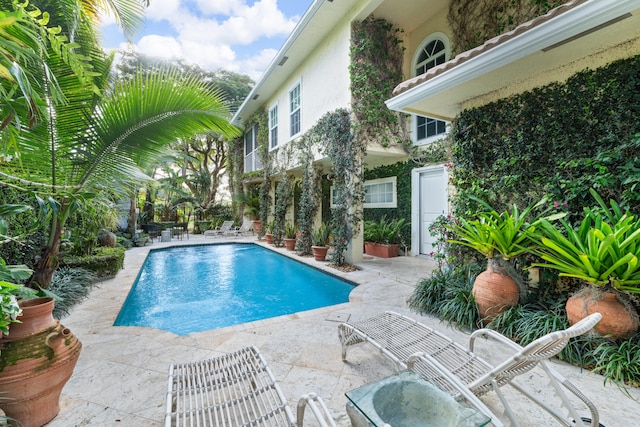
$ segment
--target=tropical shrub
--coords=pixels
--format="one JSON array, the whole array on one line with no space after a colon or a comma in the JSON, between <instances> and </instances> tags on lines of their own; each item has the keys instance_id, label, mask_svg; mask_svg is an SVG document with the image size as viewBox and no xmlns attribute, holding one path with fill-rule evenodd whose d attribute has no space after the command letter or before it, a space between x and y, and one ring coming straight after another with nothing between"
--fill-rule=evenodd
<instances>
[{"instance_id":1,"label":"tropical shrub","mask_svg":"<svg viewBox=\"0 0 640 427\"><path fill-rule=\"evenodd\" d=\"M372 242L382 244L397 244L401 243L402 231L409 224L404 218L388 220L386 216L377 221L365 221L364 226L364 233L363 237L366 242Z\"/></svg>"},{"instance_id":2,"label":"tropical shrub","mask_svg":"<svg viewBox=\"0 0 640 427\"><path fill-rule=\"evenodd\" d=\"M123 268L125 252L123 247L108 248L106 247L97 247L92 255L79 257L75 256L64 257L62 261L63 266L70 268L81 268L90 271L98 278L112 277L116 275L119 270Z\"/></svg>"}]
</instances>

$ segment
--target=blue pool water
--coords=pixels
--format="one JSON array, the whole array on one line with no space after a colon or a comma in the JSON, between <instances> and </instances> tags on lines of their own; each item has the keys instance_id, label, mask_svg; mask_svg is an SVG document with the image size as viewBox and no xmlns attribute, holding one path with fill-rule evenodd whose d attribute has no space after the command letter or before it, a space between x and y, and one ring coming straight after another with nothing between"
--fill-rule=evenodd
<instances>
[{"instance_id":1,"label":"blue pool water","mask_svg":"<svg viewBox=\"0 0 640 427\"><path fill-rule=\"evenodd\" d=\"M150 251L130 292L115 322L114 326L142 326L160 329L183 335L332 305L348 301L348 295L355 288L352 284L274 252L253 244L218 244L214 245L186 246Z\"/></svg>"}]
</instances>

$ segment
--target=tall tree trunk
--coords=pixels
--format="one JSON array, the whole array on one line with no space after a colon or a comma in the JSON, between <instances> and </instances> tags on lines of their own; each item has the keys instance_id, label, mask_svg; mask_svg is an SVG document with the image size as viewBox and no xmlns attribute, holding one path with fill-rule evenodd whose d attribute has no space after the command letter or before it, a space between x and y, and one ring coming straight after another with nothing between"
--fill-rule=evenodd
<instances>
[{"instance_id":1,"label":"tall tree trunk","mask_svg":"<svg viewBox=\"0 0 640 427\"><path fill-rule=\"evenodd\" d=\"M48 289L51 283L53 275L57 269L59 264L59 255L61 236L63 228L60 219L56 216L54 220L55 222L55 227L52 238L50 239L48 244L42 248L40 258L35 265L33 274L26 285L34 289L38 287L45 289Z\"/></svg>"}]
</instances>

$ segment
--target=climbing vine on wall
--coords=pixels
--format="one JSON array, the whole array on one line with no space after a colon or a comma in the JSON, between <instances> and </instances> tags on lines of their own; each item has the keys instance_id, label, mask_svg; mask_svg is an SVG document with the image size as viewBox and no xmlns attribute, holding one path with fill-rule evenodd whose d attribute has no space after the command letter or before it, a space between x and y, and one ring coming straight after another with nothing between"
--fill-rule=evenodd
<instances>
[{"instance_id":1,"label":"climbing vine on wall","mask_svg":"<svg viewBox=\"0 0 640 427\"><path fill-rule=\"evenodd\" d=\"M451 177L459 195L472 194L488 202L500 211L514 203L522 208L547 195L561 208L569 213L569 218L581 218L583 206L592 206L594 202L589 193L589 188L594 187L605 200L615 199L633 212L640 212L640 74L640 55L594 70L583 70L562 83L554 83L477 108L463 111L454 122L452 134L453 167ZM467 197L457 197L453 200L455 209L461 215L473 214L478 207L469 203Z\"/></svg>"},{"instance_id":2,"label":"climbing vine on wall","mask_svg":"<svg viewBox=\"0 0 640 427\"><path fill-rule=\"evenodd\" d=\"M323 152L331 161L333 165L332 175L334 190L334 206L332 210L332 216L331 227L333 232L335 248L332 261L339 266L345 264L345 252L353 237L357 235L357 231L362 218L361 203L363 196L363 186L364 158L366 147L366 141L353 137L350 114L346 109L339 109L326 114L314 125L314 130L319 136L323 144L322 148Z\"/></svg>"},{"instance_id":3,"label":"climbing vine on wall","mask_svg":"<svg viewBox=\"0 0 640 427\"><path fill-rule=\"evenodd\" d=\"M448 21L452 31L452 49L454 53L459 53L473 48L496 36L509 31L521 24L539 16L560 5L564 4L567 0L451 0L449 7Z\"/></svg>"},{"instance_id":4,"label":"climbing vine on wall","mask_svg":"<svg viewBox=\"0 0 640 427\"><path fill-rule=\"evenodd\" d=\"M353 124L356 137L386 146L398 143L404 143L408 140L405 122L402 114L392 111L386 107L384 100L391 98L393 89L403 81L402 69L403 59L403 49L400 35L402 31L383 19L370 17L362 21L352 23L350 54L351 58L349 69L351 81L352 107L355 119Z\"/></svg>"},{"instance_id":5,"label":"climbing vine on wall","mask_svg":"<svg viewBox=\"0 0 640 427\"><path fill-rule=\"evenodd\" d=\"M300 235L298 237L296 244L296 249L302 255L312 255L312 239L311 235L314 221L319 208L322 194L321 181L321 169L320 165L314 163L314 152L320 141L313 128L301 138L295 142L298 153L298 158L304 170L301 186L301 192L298 209L298 217L297 224Z\"/></svg>"}]
</instances>

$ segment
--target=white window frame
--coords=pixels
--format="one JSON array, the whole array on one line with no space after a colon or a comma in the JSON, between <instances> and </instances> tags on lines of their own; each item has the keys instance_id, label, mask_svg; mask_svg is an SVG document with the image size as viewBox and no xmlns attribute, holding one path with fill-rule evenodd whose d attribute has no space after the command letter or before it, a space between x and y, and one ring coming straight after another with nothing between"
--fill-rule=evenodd
<instances>
[{"instance_id":1,"label":"white window frame","mask_svg":"<svg viewBox=\"0 0 640 427\"><path fill-rule=\"evenodd\" d=\"M451 46L450 41L447 35L441 32L434 32L425 38L413 55L411 72L414 78L416 75L416 69L418 64L418 60L425 46L434 41L435 40L439 40L443 43L445 52L445 62L451 58ZM411 115L410 126L411 132L410 132L412 140L415 145L427 145L443 138L450 132L450 122L435 118L434 119L443 121L445 124L445 132L420 139L418 139L417 124L418 126L418 119L416 115Z\"/></svg>"},{"instance_id":2,"label":"white window frame","mask_svg":"<svg viewBox=\"0 0 640 427\"><path fill-rule=\"evenodd\" d=\"M298 135L302 132L302 128L301 105L302 101L301 92L301 81L297 81L291 88L288 92L289 116L289 133L290 139ZM298 123L298 127L297 132L293 133L293 117L297 112ZM297 93L297 105L293 106L293 100L292 96L295 90Z\"/></svg>"},{"instance_id":3,"label":"white window frame","mask_svg":"<svg viewBox=\"0 0 640 427\"><path fill-rule=\"evenodd\" d=\"M367 203L363 201L363 208L397 208L397 176L392 176L390 177L380 178L378 179L368 180L363 183L363 189L366 193L366 187L368 186L392 183L392 196L393 200L391 202L373 203ZM336 207L334 201L335 196L333 184L330 188L330 208Z\"/></svg>"},{"instance_id":4,"label":"white window frame","mask_svg":"<svg viewBox=\"0 0 640 427\"><path fill-rule=\"evenodd\" d=\"M268 118L269 122L269 146L270 150L277 148L279 143L278 139L278 104L274 104L269 110L269 114Z\"/></svg>"},{"instance_id":5,"label":"white window frame","mask_svg":"<svg viewBox=\"0 0 640 427\"><path fill-rule=\"evenodd\" d=\"M371 203L363 202L363 208L397 208L397 177L395 176L377 179L369 180L365 181L363 185L363 189L366 196L367 188L368 187L383 185L392 184L392 200L389 202L381 202Z\"/></svg>"}]
</instances>

